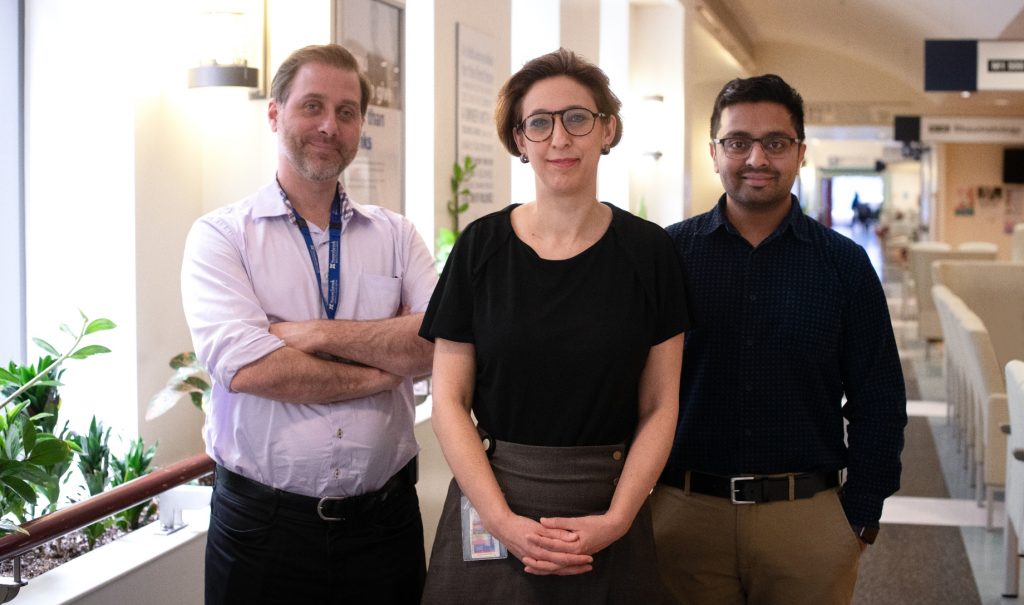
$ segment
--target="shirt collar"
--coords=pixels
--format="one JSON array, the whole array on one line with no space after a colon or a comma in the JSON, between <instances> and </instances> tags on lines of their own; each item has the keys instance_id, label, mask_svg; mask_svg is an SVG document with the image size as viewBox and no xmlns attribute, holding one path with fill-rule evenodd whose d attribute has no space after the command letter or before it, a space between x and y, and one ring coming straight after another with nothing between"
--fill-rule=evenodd
<instances>
[{"instance_id":1,"label":"shirt collar","mask_svg":"<svg viewBox=\"0 0 1024 605\"><path fill-rule=\"evenodd\" d=\"M777 228L769 238L785 232L788 227L797 238L803 241L810 241L808 227L805 221L805 217L796 196L791 194L790 198L791 206L789 212ZM738 233L727 219L725 210L726 204L726 194L722 194L717 203L709 214L709 219L698 233L702 235L708 235L723 227L731 233Z\"/></svg>"},{"instance_id":2,"label":"shirt collar","mask_svg":"<svg viewBox=\"0 0 1024 605\"><path fill-rule=\"evenodd\" d=\"M253 218L269 218L287 215L290 219L291 208L276 179L266 185L257 192L253 207ZM353 201L351 197L346 196L348 200L343 209L343 221L347 221L353 215L369 218L371 216L367 208Z\"/></svg>"}]
</instances>

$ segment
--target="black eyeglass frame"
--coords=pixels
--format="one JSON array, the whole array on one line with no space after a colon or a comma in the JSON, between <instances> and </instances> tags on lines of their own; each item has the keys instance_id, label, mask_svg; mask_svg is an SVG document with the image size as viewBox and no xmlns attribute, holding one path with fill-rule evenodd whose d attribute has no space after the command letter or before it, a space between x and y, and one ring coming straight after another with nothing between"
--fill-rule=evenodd
<instances>
[{"instance_id":1,"label":"black eyeglass frame","mask_svg":"<svg viewBox=\"0 0 1024 605\"><path fill-rule=\"evenodd\" d=\"M555 123L555 115L561 121L563 129L570 135L579 137L586 136L592 133L599 118L606 119L609 115L602 112L595 112L583 107L573 107L562 110L551 112L536 112L527 116L515 126L523 136L528 140L532 142L538 143L546 141L553 135ZM594 118L590 129L585 133L576 134L570 131L565 125L563 118L563 114L575 111L584 111L589 113ZM551 127L549 133L543 138L539 140L532 139L526 132L525 124L527 120L537 116L545 116L551 116Z\"/></svg>"},{"instance_id":2,"label":"black eyeglass frame","mask_svg":"<svg viewBox=\"0 0 1024 605\"><path fill-rule=\"evenodd\" d=\"M764 141L779 140L785 140L797 147L805 141L803 139L781 135L768 135L758 138L739 136L725 137L711 140L714 144L722 146L723 152L731 159L747 159L753 151L755 143L761 146L762 151L767 155L774 158L779 158L784 157L790 151L790 147L781 152L773 152L765 147ZM750 148L744 155L740 156L730 155L726 142L731 140L742 140L751 142Z\"/></svg>"}]
</instances>

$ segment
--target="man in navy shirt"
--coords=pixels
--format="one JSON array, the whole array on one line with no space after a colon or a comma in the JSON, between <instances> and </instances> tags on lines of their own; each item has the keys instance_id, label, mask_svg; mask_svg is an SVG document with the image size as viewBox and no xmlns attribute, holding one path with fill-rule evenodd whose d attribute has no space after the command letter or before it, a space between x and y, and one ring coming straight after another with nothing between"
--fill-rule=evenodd
<instances>
[{"instance_id":1,"label":"man in navy shirt","mask_svg":"<svg viewBox=\"0 0 1024 605\"><path fill-rule=\"evenodd\" d=\"M659 565L666 587L679 603L847 603L852 599L860 553L876 536L884 499L899 488L906 398L902 373L883 290L863 248L805 216L791 190L805 153L802 98L777 75L729 81L719 94L712 115L710 152L726 192L711 211L669 227L686 275L694 328L687 333L680 396L680 416L673 451L652 498Z\"/></svg>"}]
</instances>

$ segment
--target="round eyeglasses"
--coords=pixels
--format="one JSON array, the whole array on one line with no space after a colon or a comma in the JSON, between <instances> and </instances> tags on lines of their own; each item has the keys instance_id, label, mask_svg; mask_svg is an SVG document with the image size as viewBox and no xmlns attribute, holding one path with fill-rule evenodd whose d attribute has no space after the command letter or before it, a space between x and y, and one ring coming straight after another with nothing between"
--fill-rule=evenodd
<instances>
[{"instance_id":1,"label":"round eyeglasses","mask_svg":"<svg viewBox=\"0 0 1024 605\"><path fill-rule=\"evenodd\" d=\"M584 108L573 108L555 112L538 112L527 117L517 126L527 139L533 142L542 142L551 137L554 128L555 116L559 116L565 131L574 136L586 136L593 131L597 118L603 118L608 117L603 113L593 112Z\"/></svg>"},{"instance_id":2,"label":"round eyeglasses","mask_svg":"<svg viewBox=\"0 0 1024 605\"><path fill-rule=\"evenodd\" d=\"M729 137L717 139L713 139L713 143L721 145L727 158L739 160L748 158L752 151L755 143L759 144L764 154L769 157L776 158L784 157L796 146L803 141L797 138L781 136L766 136L761 138L741 137Z\"/></svg>"}]
</instances>

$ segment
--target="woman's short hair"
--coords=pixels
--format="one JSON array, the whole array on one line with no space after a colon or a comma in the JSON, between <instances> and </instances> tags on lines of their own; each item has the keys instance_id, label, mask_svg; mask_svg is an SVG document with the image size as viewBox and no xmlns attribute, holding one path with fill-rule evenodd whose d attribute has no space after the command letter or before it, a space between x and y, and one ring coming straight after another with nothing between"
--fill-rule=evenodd
<instances>
[{"instance_id":1,"label":"woman's short hair","mask_svg":"<svg viewBox=\"0 0 1024 605\"><path fill-rule=\"evenodd\" d=\"M611 146L617 145L622 136L623 126L620 114L621 102L611 90L608 77L602 70L570 50L560 48L555 51L530 60L504 84L499 94L495 114L495 122L499 138L506 149L513 156L521 155L513 133L522 122L522 100L533 85L543 79L559 76L568 76L590 91L596 104L598 112L615 117L616 129Z\"/></svg>"},{"instance_id":2,"label":"woman's short hair","mask_svg":"<svg viewBox=\"0 0 1024 605\"><path fill-rule=\"evenodd\" d=\"M361 96L360 103L361 115L366 115L371 89L371 85L367 77L360 71L358 63L354 56L345 48L335 43L325 45L310 45L294 51L279 67L272 81L270 96L281 105L285 105L290 94L293 80L302 66L312 63L318 63L354 72L359 76Z\"/></svg>"}]
</instances>

